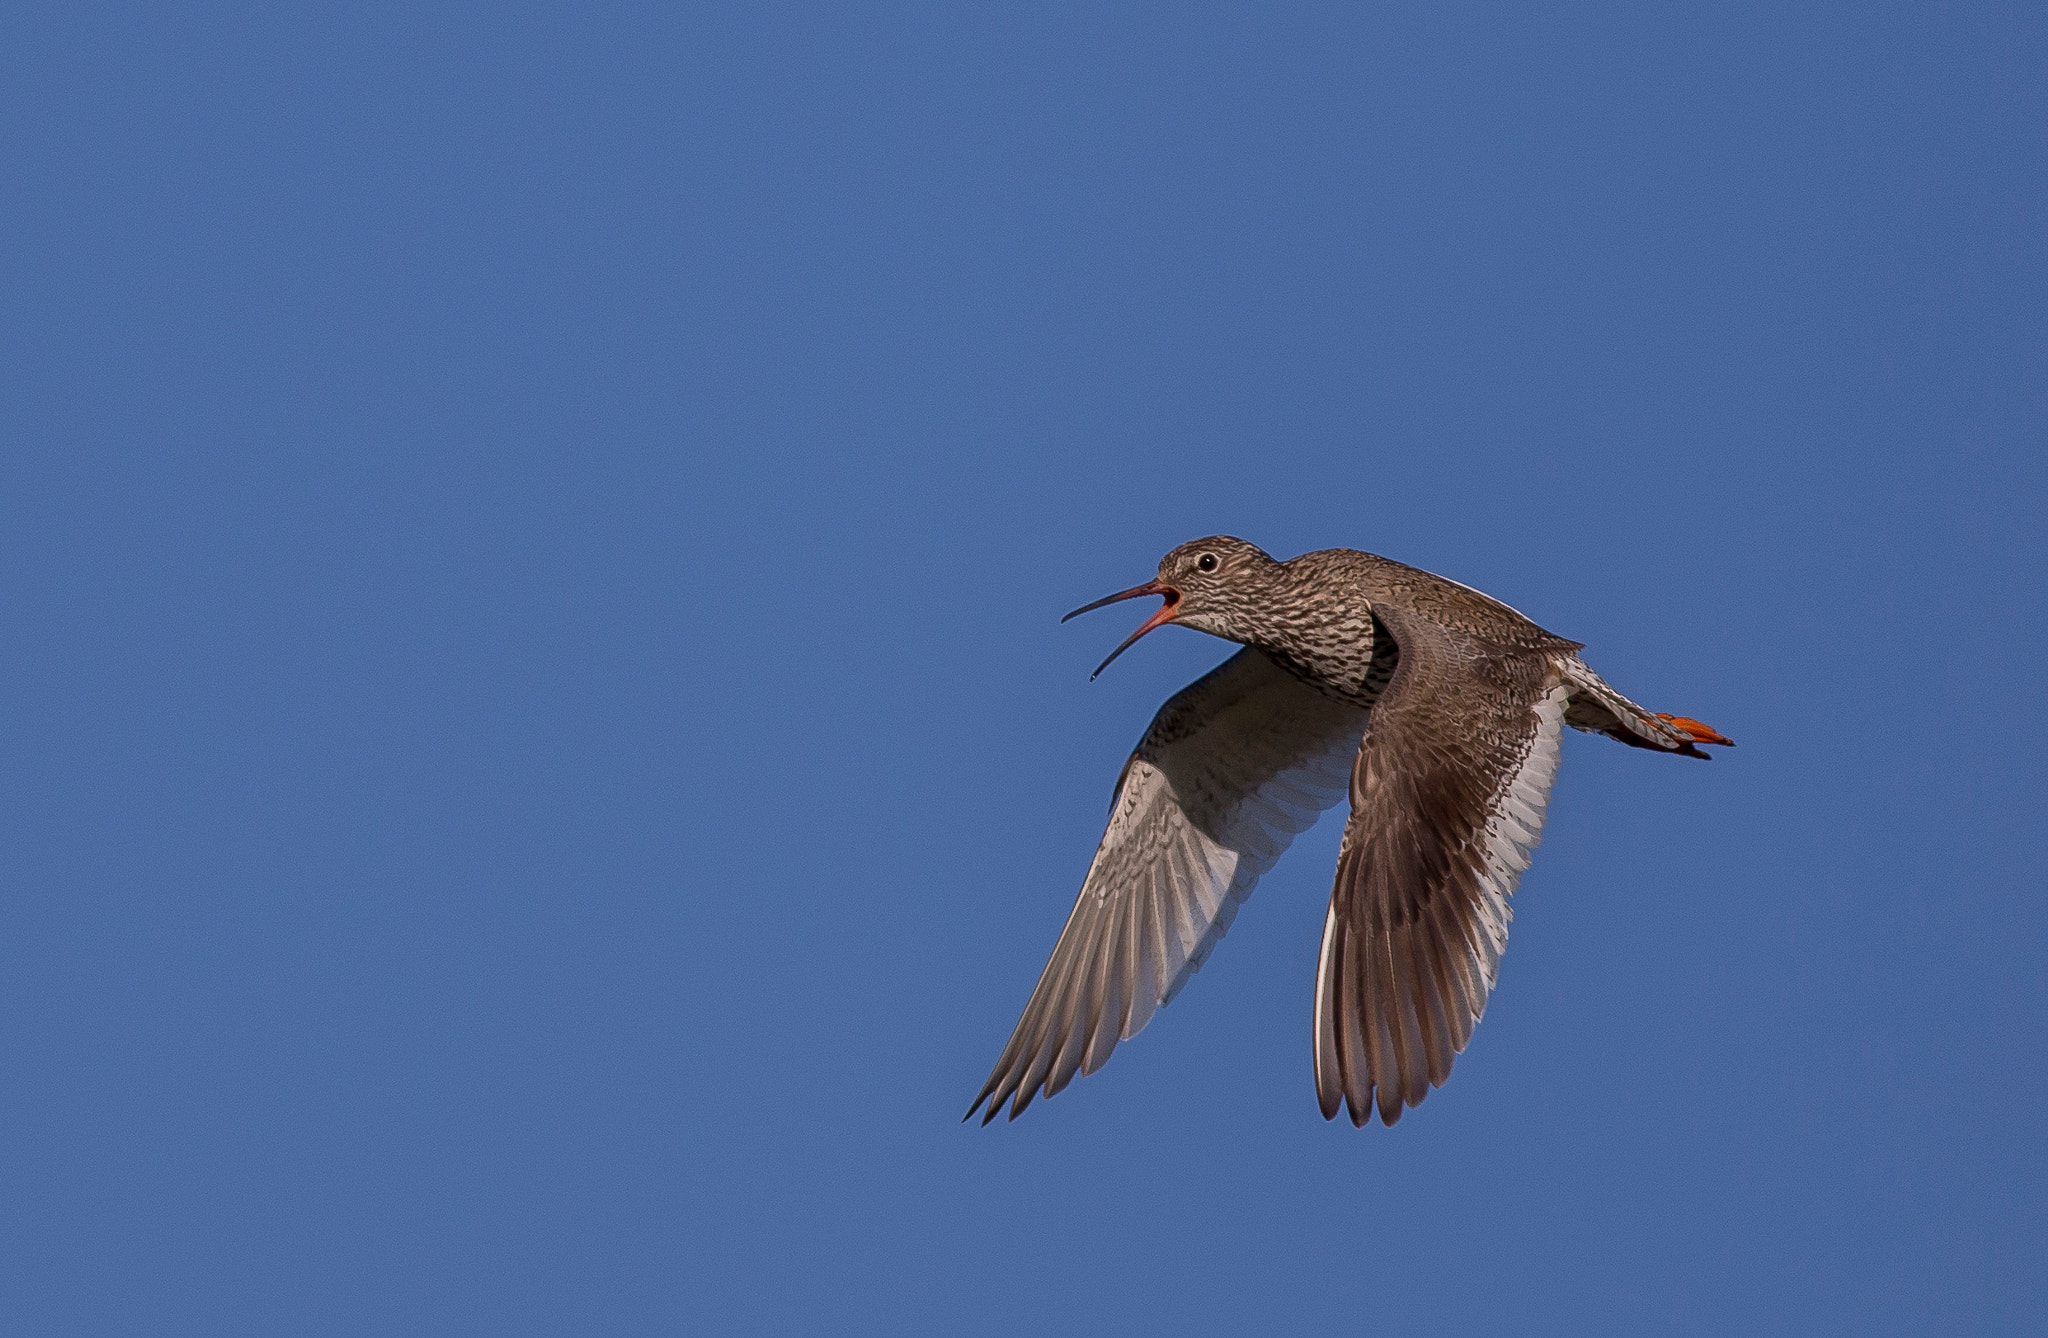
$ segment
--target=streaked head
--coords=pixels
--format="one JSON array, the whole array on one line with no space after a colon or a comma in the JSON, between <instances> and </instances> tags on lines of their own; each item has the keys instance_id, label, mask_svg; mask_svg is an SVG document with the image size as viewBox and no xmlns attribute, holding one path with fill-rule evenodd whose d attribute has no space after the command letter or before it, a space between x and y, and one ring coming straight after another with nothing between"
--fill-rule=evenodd
<instances>
[{"instance_id":1,"label":"streaked head","mask_svg":"<svg viewBox=\"0 0 2048 1338\"><path fill-rule=\"evenodd\" d=\"M1180 545L1160 560L1157 579L1096 601L1071 612L1062 621L1109 604L1146 595L1160 595L1165 601L1159 610L1109 655L1091 676L1091 680L1140 638L1156 628L1171 622L1226 639L1243 641L1246 622L1280 564L1253 544L1230 536L1213 536Z\"/></svg>"}]
</instances>

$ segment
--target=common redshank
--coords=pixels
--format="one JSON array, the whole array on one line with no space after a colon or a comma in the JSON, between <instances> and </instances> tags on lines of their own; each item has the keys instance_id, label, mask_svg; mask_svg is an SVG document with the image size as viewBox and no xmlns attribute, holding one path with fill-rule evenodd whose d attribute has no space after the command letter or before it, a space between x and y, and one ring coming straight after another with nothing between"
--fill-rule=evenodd
<instances>
[{"instance_id":1,"label":"common redshank","mask_svg":"<svg viewBox=\"0 0 2048 1338\"><path fill-rule=\"evenodd\" d=\"M1313 1031L1315 1086L1325 1119L1347 1106L1354 1126L1377 1114L1389 1126L1445 1081L1483 1013L1506 944L1510 898L1540 836L1565 725L1645 749L1704 759L1700 745L1732 742L1696 720L1645 710L1610 687L1577 654L1582 645L1550 634L1507 605L1462 584L1365 552L1333 548L1279 562L1244 540L1219 535L1178 546L1160 562L1157 579L1078 608L1068 618L1119 601L1157 594L1164 604L1103 662L1096 675L1146 633L1171 622L1245 647L1165 702L1122 770L1106 830L1065 927L1008 1044L967 1117L986 1104L985 1125L1008 1100L1011 1117L1103 1065L1119 1041L1133 1037L1206 960L1255 884L1297 836L1348 792L1350 800L1316 974Z\"/></svg>"}]
</instances>

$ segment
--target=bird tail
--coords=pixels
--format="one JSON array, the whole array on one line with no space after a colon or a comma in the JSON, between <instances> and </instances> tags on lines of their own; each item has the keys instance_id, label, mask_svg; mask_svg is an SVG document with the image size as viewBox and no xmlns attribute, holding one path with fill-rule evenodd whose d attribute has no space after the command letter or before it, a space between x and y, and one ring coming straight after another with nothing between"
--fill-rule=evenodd
<instances>
[{"instance_id":1,"label":"bird tail","mask_svg":"<svg viewBox=\"0 0 2048 1338\"><path fill-rule=\"evenodd\" d=\"M1707 725L1687 717L1645 710L1612 688L1575 655L1562 666L1573 689L1564 721L1572 727L1603 735L1628 745L1663 752L1671 752L1704 760L1711 756L1695 745L1733 746L1733 741Z\"/></svg>"}]
</instances>

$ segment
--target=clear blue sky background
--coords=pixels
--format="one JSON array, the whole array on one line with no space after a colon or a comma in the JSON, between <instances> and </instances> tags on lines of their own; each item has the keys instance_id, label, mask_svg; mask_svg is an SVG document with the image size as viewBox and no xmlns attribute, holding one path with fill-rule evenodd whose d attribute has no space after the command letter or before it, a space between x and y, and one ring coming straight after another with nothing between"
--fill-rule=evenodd
<instances>
[{"instance_id":1,"label":"clear blue sky background","mask_svg":"<svg viewBox=\"0 0 2048 1338\"><path fill-rule=\"evenodd\" d=\"M0 1305L38 1335L1237 1332L2003 1334L2048 1328L2048 818L2048 599L2048 16L2039 5L1413 6L355 5L16 8L0 56L0 407ZM960 1125L1072 902L1120 762L1158 702L1229 648L1170 630L1086 682L1138 609L1056 626L1063 610L1142 579L1175 542L1219 530L1279 553L1361 546L1479 585L1575 640L1624 692L1727 730L1742 746L1703 766L1573 736L1492 1009L1449 1085L1392 1131L1323 1123L1310 1085L1309 988L1339 824L1327 820L1268 878L1207 971L1105 1070L1007 1127Z\"/></svg>"}]
</instances>

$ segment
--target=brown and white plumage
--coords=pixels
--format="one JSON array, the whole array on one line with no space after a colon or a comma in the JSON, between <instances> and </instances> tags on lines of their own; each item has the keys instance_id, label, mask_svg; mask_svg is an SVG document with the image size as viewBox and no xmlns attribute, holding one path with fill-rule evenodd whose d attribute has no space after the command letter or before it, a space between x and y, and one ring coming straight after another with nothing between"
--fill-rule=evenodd
<instances>
[{"instance_id":1,"label":"brown and white plumage","mask_svg":"<svg viewBox=\"0 0 2048 1338\"><path fill-rule=\"evenodd\" d=\"M1167 701L1126 764L1115 791L1109 824L1065 928L986 1091L990 1116L1014 1093L1019 1113L1039 1089L1053 1096L1078 1072L1092 1073L1199 969L1256 883L1297 835L1342 798L1367 711L1321 693L1278 668L1264 653L1249 646Z\"/></svg>"},{"instance_id":2,"label":"brown and white plumage","mask_svg":"<svg viewBox=\"0 0 2048 1338\"><path fill-rule=\"evenodd\" d=\"M1697 722L1646 712L1602 682L1566 642L1482 593L1395 562L1350 550L1325 550L1279 564L1249 543L1221 536L1181 546L1161 562L1159 579L1101 602L1159 593L1167 604L1116 651L1169 620L1244 643L1245 649L1165 703L1122 772L1107 829L1067 924L1010 1040L969 1114L986 1103L985 1123L1008 1101L1011 1116L1101 1066L1120 1039L1133 1037L1203 963L1252 888L1293 839L1347 792L1351 801L1317 971L1313 1036L1317 1093L1326 1119L1347 1104L1356 1125L1376 1111L1388 1125L1444 1082L1482 1014L1505 947L1511 894L1540 836L1564 724L1639 746L1704 758L1694 744L1728 742Z\"/></svg>"}]
</instances>

